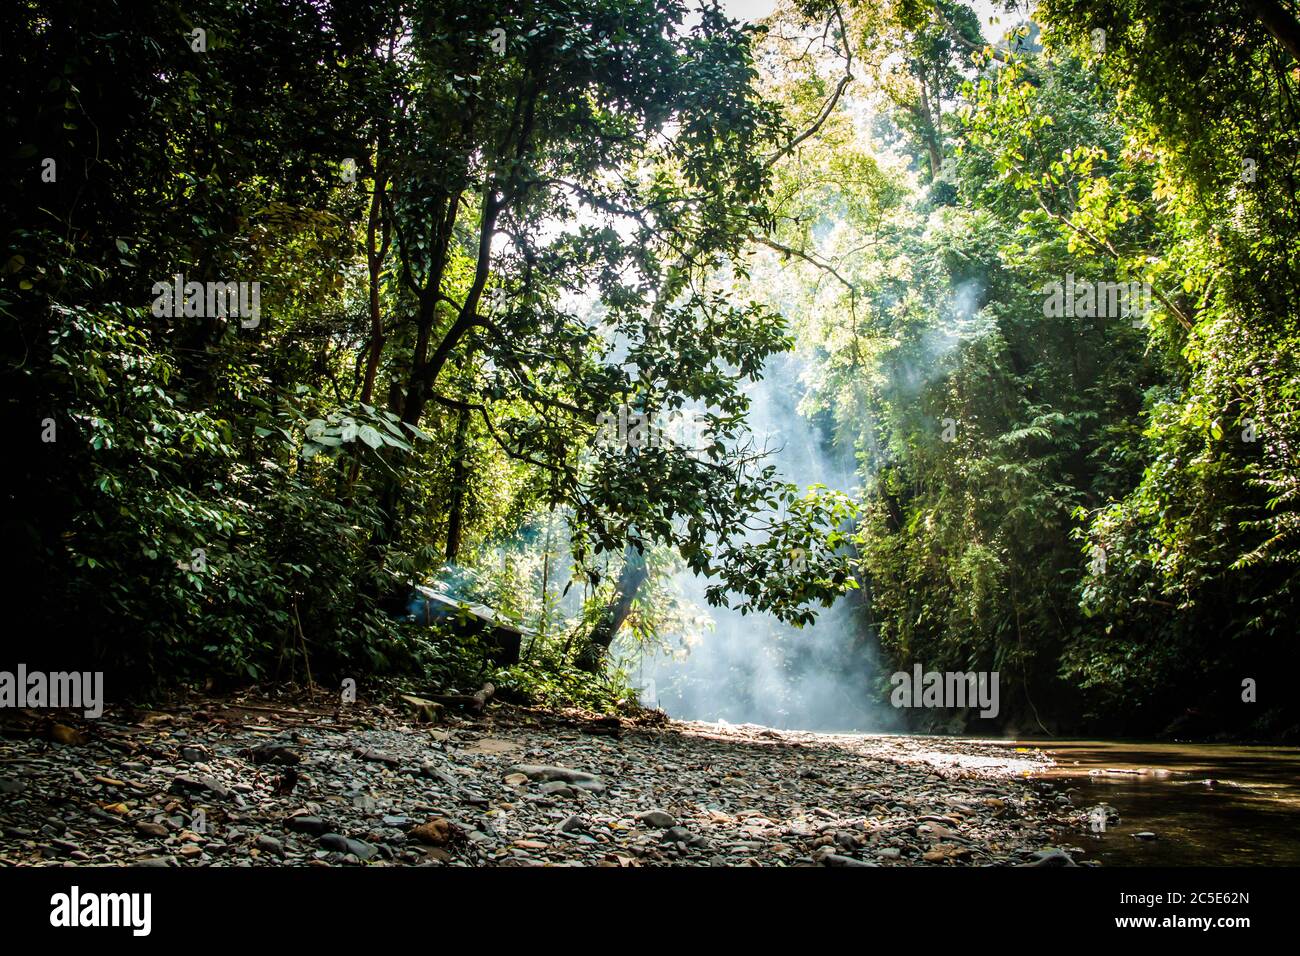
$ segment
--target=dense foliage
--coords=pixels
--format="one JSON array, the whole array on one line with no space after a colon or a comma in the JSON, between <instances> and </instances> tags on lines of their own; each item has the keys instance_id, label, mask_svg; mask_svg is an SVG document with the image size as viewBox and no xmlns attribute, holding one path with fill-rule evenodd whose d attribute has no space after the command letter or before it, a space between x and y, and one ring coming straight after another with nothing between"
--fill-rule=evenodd
<instances>
[{"instance_id":1,"label":"dense foliage","mask_svg":"<svg viewBox=\"0 0 1300 956\"><path fill-rule=\"evenodd\" d=\"M651 641L693 625L667 581L685 571L709 577L708 599L806 624L837 595L859 587L869 610L861 636L896 666L1000 671L1010 728L1267 733L1294 730L1297 710L1265 675L1300 663L1288 622L1300 584L1298 118L1300 21L1290 0L1049 0L1002 39L986 38L975 10L955 0L797 0L756 28L687 0L523 0L492 5L394 0L369 4L212 1L186 7L49 0L9 4L0 16L5 92L0 306L6 435L4 535L14 559L5 597L17 654L33 665L96 662L128 686L182 678L314 680L394 671L444 685L484 678L483 650L448 628L417 627L401 613L409 584L434 581L528 626L522 663L495 677L518 696L607 707L631 693L601 662L616 634ZM748 388L775 354L792 348L807 359L803 410L859 462L860 488L807 490L785 484L747 433ZM1241 701L1245 679L1262 681L1258 705Z\"/></svg>"},{"instance_id":2,"label":"dense foliage","mask_svg":"<svg viewBox=\"0 0 1300 956\"><path fill-rule=\"evenodd\" d=\"M1255 4L1049 3L996 48L985 44L967 9L940 1L855 7L860 58L877 78L872 136L844 124L845 146L828 137L812 151L792 192L807 209L852 209L829 230L825 212L802 219L806 280L820 291L797 308L822 371L813 393L860 455L865 492L858 542L880 641L898 667L998 670L1013 689L1007 723L1026 731L1061 726L1113 732L1294 733L1296 712L1284 691L1246 703L1243 682L1298 659L1287 621L1296 581L1296 163L1295 15L1284 7L1270 25Z\"/></svg>"},{"instance_id":3,"label":"dense foliage","mask_svg":"<svg viewBox=\"0 0 1300 956\"><path fill-rule=\"evenodd\" d=\"M765 356L788 345L780 315L719 293L717 274L767 222L771 155L792 135L778 105L756 92L751 32L706 5L587 1L482 5L209 3L190 11L116 3L23 3L6 8L6 246L3 283L6 419L22 450L7 477L5 531L19 558L9 601L30 657L92 658L125 674L329 675L432 664L437 649L400 623L404 589L558 511L567 522L568 575L589 589L564 644L593 667L619 626L636 589L610 585L608 561L666 547L753 606L796 617L847 577L843 559L827 552L814 585L752 586L772 549L814 537L840 504L809 505L756 541L740 532L775 501L799 497L745 448L743 382L760 374ZM695 443L597 441L605 413L620 408L657 420L690 406L700 425Z\"/></svg>"}]
</instances>

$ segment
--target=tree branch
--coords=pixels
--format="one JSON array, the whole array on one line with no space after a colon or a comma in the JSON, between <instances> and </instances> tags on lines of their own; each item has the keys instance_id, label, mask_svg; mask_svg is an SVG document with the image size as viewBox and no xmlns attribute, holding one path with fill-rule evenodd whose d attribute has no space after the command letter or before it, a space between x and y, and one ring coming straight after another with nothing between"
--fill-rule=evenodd
<instances>
[{"instance_id":1,"label":"tree branch","mask_svg":"<svg viewBox=\"0 0 1300 956\"><path fill-rule=\"evenodd\" d=\"M853 59L851 42L843 18L839 4L835 1L833 17L839 24L841 41L844 45L845 53L844 74L810 126L784 146L765 160L765 165L769 167L791 153L802 143L815 135L829 118L850 82L854 79L852 72Z\"/></svg>"}]
</instances>

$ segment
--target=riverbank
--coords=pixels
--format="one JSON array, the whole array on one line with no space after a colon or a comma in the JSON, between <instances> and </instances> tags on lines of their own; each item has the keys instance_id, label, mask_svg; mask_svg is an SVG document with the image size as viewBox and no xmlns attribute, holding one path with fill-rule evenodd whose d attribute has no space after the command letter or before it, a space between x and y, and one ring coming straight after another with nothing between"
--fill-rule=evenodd
<instances>
[{"instance_id":1,"label":"riverbank","mask_svg":"<svg viewBox=\"0 0 1300 956\"><path fill-rule=\"evenodd\" d=\"M0 745L0 865L332 865L737 865L760 866L1062 865L1081 836L1077 811L1048 784L1034 779L1052 766L1042 751L987 742L929 737L839 735L669 721L658 715L616 720L493 705L482 715L441 713L437 724L395 707L357 704L340 707L321 697L188 697L148 712L108 708L101 720L60 723L36 712L9 712Z\"/></svg>"}]
</instances>

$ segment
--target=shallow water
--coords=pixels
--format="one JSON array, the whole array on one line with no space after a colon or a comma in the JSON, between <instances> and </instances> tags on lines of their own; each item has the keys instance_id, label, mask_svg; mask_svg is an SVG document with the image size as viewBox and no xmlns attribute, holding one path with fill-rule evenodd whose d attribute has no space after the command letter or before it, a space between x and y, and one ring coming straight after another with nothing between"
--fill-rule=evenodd
<instances>
[{"instance_id":1,"label":"shallow water","mask_svg":"<svg viewBox=\"0 0 1300 956\"><path fill-rule=\"evenodd\" d=\"M1086 856L1108 865L1133 866L1240 865L1300 865L1300 748L1291 747L1101 741L1015 740L1004 745L1046 751L1057 761L1055 766L1034 776L1052 781L1069 793L1073 805L1083 810L1104 802L1119 811L1121 819L1100 833L1080 833L1075 845L1086 848ZM1138 839L1133 834L1145 831L1156 833L1156 839Z\"/></svg>"}]
</instances>

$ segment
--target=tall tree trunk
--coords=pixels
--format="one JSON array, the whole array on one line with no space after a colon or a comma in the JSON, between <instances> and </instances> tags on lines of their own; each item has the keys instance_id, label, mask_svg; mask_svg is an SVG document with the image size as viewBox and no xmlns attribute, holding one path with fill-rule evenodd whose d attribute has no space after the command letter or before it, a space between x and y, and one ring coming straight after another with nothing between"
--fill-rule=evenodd
<instances>
[{"instance_id":1,"label":"tall tree trunk","mask_svg":"<svg viewBox=\"0 0 1300 956\"><path fill-rule=\"evenodd\" d=\"M429 356L438 303L446 300L442 293L442 284L461 195L460 189L450 192L438 218L441 227L434 243L432 265L422 289L417 325L417 339L402 405L401 420L417 427L441 373L456 349L475 326L481 324L478 307L491 272L492 244L499 216L510 203L519 199L518 172L512 172L504 183L490 177L483 184L475 272L454 320ZM529 76L520 92L518 119L506 141L506 149L513 143L513 158L517 167L530 147L540 89L540 65L530 62ZM385 549L397 537L402 490L399 478L386 481L379 505L383 516L378 541Z\"/></svg>"},{"instance_id":2,"label":"tall tree trunk","mask_svg":"<svg viewBox=\"0 0 1300 956\"><path fill-rule=\"evenodd\" d=\"M366 248L368 271L369 313L371 325L369 348L360 398L361 404L373 404L372 396L376 376L385 342L385 334L380 307L380 276L389 245L390 227L382 212L382 198L386 183L385 175L377 171L369 212ZM377 246L376 239L382 232L382 238Z\"/></svg>"},{"instance_id":3,"label":"tall tree trunk","mask_svg":"<svg viewBox=\"0 0 1300 956\"><path fill-rule=\"evenodd\" d=\"M928 154L931 173L931 181L937 180L942 166L942 152L935 121L934 114L931 107L926 83L922 77L920 106L915 109L923 138Z\"/></svg>"},{"instance_id":4,"label":"tall tree trunk","mask_svg":"<svg viewBox=\"0 0 1300 956\"><path fill-rule=\"evenodd\" d=\"M382 211L382 200L386 182L385 174L376 171L368 218L366 246L368 273L368 305L371 328L363 379L359 400L361 405L374 405L373 393L376 377L386 339L380 304L380 276L390 243L390 226ZM344 494L349 501L360 473L361 459L356 455L348 472Z\"/></svg>"},{"instance_id":5,"label":"tall tree trunk","mask_svg":"<svg viewBox=\"0 0 1300 956\"><path fill-rule=\"evenodd\" d=\"M629 615L632 604L640 588L648 578L648 569L643 555L629 544L625 550L624 564L615 588L613 597L589 635L587 642L579 656L577 664L581 669L594 673L599 669L615 637Z\"/></svg>"},{"instance_id":6,"label":"tall tree trunk","mask_svg":"<svg viewBox=\"0 0 1300 956\"><path fill-rule=\"evenodd\" d=\"M552 535L553 511L547 518L547 531L544 546L543 564L541 588L541 604L537 632L540 636L546 636L549 620L549 593Z\"/></svg>"},{"instance_id":7,"label":"tall tree trunk","mask_svg":"<svg viewBox=\"0 0 1300 956\"><path fill-rule=\"evenodd\" d=\"M465 458L470 410L462 409L458 413L454 442L453 480L446 539L446 558L449 563L453 563L457 560L461 544L463 525L463 517L468 469Z\"/></svg>"},{"instance_id":8,"label":"tall tree trunk","mask_svg":"<svg viewBox=\"0 0 1300 956\"><path fill-rule=\"evenodd\" d=\"M390 410L408 424L418 426L437 372L429 376L429 385L425 385L427 351L437 313L437 303L447 259L451 233L454 227L460 194L449 195L437 218L439 226L433 239L435 249L431 270L421 294L416 318L417 339L405 385L394 381L389 394ZM378 499L383 522L374 544L381 564L384 551L395 539L399 522L399 512L402 490L399 476L389 475L383 485ZM443 341L455 335L458 341L462 334L459 321Z\"/></svg>"},{"instance_id":9,"label":"tall tree trunk","mask_svg":"<svg viewBox=\"0 0 1300 956\"><path fill-rule=\"evenodd\" d=\"M1252 10L1257 18L1266 28L1290 53L1295 60L1300 62L1300 22L1277 0L1249 0L1248 8Z\"/></svg>"}]
</instances>

